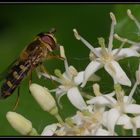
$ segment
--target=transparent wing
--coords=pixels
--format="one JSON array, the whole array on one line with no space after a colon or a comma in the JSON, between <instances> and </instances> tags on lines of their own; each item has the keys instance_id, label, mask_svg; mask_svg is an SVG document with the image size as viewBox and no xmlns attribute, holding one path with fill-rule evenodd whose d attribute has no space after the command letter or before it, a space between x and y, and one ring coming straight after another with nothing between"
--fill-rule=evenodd
<instances>
[{"instance_id":1,"label":"transparent wing","mask_svg":"<svg viewBox=\"0 0 140 140\"><path fill-rule=\"evenodd\" d=\"M12 66L19 60L17 59L15 59L2 73L0 73L0 81L4 79L7 75Z\"/></svg>"}]
</instances>

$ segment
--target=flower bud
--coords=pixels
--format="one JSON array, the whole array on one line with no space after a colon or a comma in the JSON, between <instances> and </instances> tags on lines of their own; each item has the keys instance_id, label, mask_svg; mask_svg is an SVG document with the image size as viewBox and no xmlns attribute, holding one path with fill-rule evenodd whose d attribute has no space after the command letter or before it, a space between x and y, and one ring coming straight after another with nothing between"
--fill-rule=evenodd
<instances>
[{"instance_id":1,"label":"flower bud","mask_svg":"<svg viewBox=\"0 0 140 140\"><path fill-rule=\"evenodd\" d=\"M14 129L20 133L20 134L25 135L38 135L36 131L32 126L32 123L24 117L21 115L15 112L13 112L9 111L8 113L7 111L6 117L8 121Z\"/></svg>"},{"instance_id":2,"label":"flower bud","mask_svg":"<svg viewBox=\"0 0 140 140\"><path fill-rule=\"evenodd\" d=\"M30 90L32 95L38 103L43 110L46 111L51 112L51 110L55 108L55 110L56 110L55 113L58 113L58 108L57 110L56 107L57 108L56 103L52 95L48 92L47 88L41 86L37 84L34 83L30 85Z\"/></svg>"}]
</instances>

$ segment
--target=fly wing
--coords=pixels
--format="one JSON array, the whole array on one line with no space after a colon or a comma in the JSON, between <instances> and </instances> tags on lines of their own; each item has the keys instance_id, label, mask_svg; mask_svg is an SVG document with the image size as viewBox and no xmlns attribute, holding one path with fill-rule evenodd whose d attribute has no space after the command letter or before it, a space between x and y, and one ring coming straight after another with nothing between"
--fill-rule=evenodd
<instances>
[{"instance_id":1,"label":"fly wing","mask_svg":"<svg viewBox=\"0 0 140 140\"><path fill-rule=\"evenodd\" d=\"M2 73L0 73L0 81L1 81L6 77L9 72L9 71L14 64L19 60L17 59L15 59Z\"/></svg>"}]
</instances>

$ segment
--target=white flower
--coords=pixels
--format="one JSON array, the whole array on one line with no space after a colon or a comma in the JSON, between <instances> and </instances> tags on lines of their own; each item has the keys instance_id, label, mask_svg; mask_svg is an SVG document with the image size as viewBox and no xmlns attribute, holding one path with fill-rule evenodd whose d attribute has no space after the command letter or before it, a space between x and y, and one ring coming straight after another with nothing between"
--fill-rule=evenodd
<instances>
[{"instance_id":1,"label":"white flower","mask_svg":"<svg viewBox=\"0 0 140 140\"><path fill-rule=\"evenodd\" d=\"M140 105L132 98L135 92L137 87L140 83L140 63L138 69L136 72L136 81L131 90L129 94L126 96L124 91L121 86L121 84L124 85L131 86L131 82L125 73L122 69L117 61L123 58L128 57L135 56L139 56L138 52L140 44L120 37L116 34L114 35L114 27L116 23L115 17L112 12L110 14L112 22L109 40L108 47L105 47L105 42L103 38L99 38L100 48L94 48L82 37L78 33L74 28L75 37L80 40L91 50L90 55L90 59L91 61L85 70L85 71L78 72L73 66L69 66L64 50L63 46L60 46L60 53L64 60L65 72L61 74L61 71L57 69L55 71L56 76L50 75L46 73L39 70L38 75L39 77L43 76L47 78L55 81L59 83L56 89L49 90L46 88L34 83L29 86L32 95L43 110L48 112L54 116L58 121L47 125L43 130L40 135L43 136L107 136L118 135L115 128L117 125L121 125L123 129L131 129L133 137L137 135L137 129L140 128ZM100 87L97 83L93 84L93 90L95 97L80 88L78 86L84 87L88 81L95 81L99 80L99 77L95 75L95 72L102 67L110 74L114 81L114 89L111 93L104 94L100 91ZM39 135L35 129L32 125L32 122L27 119L18 113L9 111L6 115L6 117L11 126L22 135ZM58 109L56 102L54 98L51 94L51 92L55 92L59 103L61 97L66 94L70 102L78 109L74 115L68 117L63 120L59 114ZM113 49L113 35L116 38L122 42L122 43L119 49ZM136 24L140 32L140 24L132 14L130 10L128 10L128 15ZM129 48L121 49L126 42L133 45ZM85 99L82 97L86 97Z\"/></svg>"},{"instance_id":2,"label":"white flower","mask_svg":"<svg viewBox=\"0 0 140 140\"><path fill-rule=\"evenodd\" d=\"M101 128L100 128L96 131L95 136L111 136L113 134L108 131L108 130Z\"/></svg>"},{"instance_id":3,"label":"white flower","mask_svg":"<svg viewBox=\"0 0 140 140\"><path fill-rule=\"evenodd\" d=\"M114 27L116 23L116 21L115 17L113 13L110 13L111 18L112 20L111 29L110 33L108 46L106 49L105 44L105 43L103 38L99 38L99 43L101 47L99 48L95 48L88 42L82 37L80 36L76 30L76 29L73 30L76 38L79 40L81 40L90 50L93 54L92 55L92 60L86 68L84 74L84 80L81 86L82 87L84 87L85 86L87 81L90 77L92 75L98 70L103 67L104 67L107 72L111 75L113 79L115 84L118 83L124 85L131 86L131 82L125 73L122 69L117 61L123 58L127 57L136 56L140 56L137 52L137 51L131 48L122 48L126 41L125 38L123 41L119 49L116 49L112 50L113 46L113 39L114 31Z\"/></svg>"},{"instance_id":4,"label":"white flower","mask_svg":"<svg viewBox=\"0 0 140 140\"><path fill-rule=\"evenodd\" d=\"M55 72L56 76L50 75L49 75L46 73L42 73L40 74L55 81L61 84L55 89L49 91L52 92L56 92L56 96L58 99L58 104L59 102L61 97L65 94L67 94L67 96L70 102L77 108L81 110L86 108L87 106L78 88L78 85L82 83L83 79L83 74L84 72L82 71L78 73L76 69L72 66L68 66L67 58L66 58L63 46L60 46L61 55L64 59L65 72L62 75L60 70L55 70ZM95 80L97 80L99 79L95 74L94 76Z\"/></svg>"},{"instance_id":5,"label":"white flower","mask_svg":"<svg viewBox=\"0 0 140 140\"><path fill-rule=\"evenodd\" d=\"M114 103L116 103L116 99L113 98L113 97L115 94L114 90L112 93L106 94L103 95L100 91L100 87L96 82L94 85L93 83L93 88L94 94L97 96L92 98L91 99L86 101L88 103L86 104L91 104L98 105L98 109L97 107L98 111L100 106L100 108L105 108L105 106L110 106L111 102ZM97 106L96 105L94 109L96 109Z\"/></svg>"},{"instance_id":6,"label":"white flower","mask_svg":"<svg viewBox=\"0 0 140 140\"><path fill-rule=\"evenodd\" d=\"M109 108L109 110L104 112L103 115L103 123L105 127L107 127L110 133L115 134L115 132L114 130L116 125L119 124L124 125L124 129L127 124L128 120L128 118L126 118L127 113L135 115L139 115L140 113L140 105L134 103L134 101L132 97L136 89L137 85L135 84L132 89L129 95L130 96L124 96L124 92L119 85L116 85L115 87L115 91L114 91L113 93L109 94L101 95L94 97L86 102L88 103L86 104L90 104L104 106L105 108L105 106ZM114 92L117 94L116 95L117 100L116 98L111 95L114 95ZM121 121L121 123L119 122ZM121 120L120 119L121 117Z\"/></svg>"},{"instance_id":7,"label":"white flower","mask_svg":"<svg viewBox=\"0 0 140 140\"><path fill-rule=\"evenodd\" d=\"M21 115L15 112L13 112L9 111L8 113L7 111L6 117L8 121L14 129L20 133L20 134L25 135L38 135L36 130L32 127L32 123L24 117Z\"/></svg>"},{"instance_id":8,"label":"white flower","mask_svg":"<svg viewBox=\"0 0 140 140\"><path fill-rule=\"evenodd\" d=\"M123 125L123 128L126 129L132 129L133 133L133 136L137 136L137 128L140 128L140 115L139 115L135 117L130 117L126 115L124 115L120 117L117 123L119 125Z\"/></svg>"},{"instance_id":9,"label":"white flower","mask_svg":"<svg viewBox=\"0 0 140 140\"><path fill-rule=\"evenodd\" d=\"M48 125L44 128L42 133L40 134L43 136L50 136L54 135L55 132L58 126L58 124L54 123L55 124Z\"/></svg>"},{"instance_id":10,"label":"white flower","mask_svg":"<svg viewBox=\"0 0 140 140\"><path fill-rule=\"evenodd\" d=\"M116 98L115 100L112 96L116 95L115 94L115 92L113 92L108 94L107 94L94 97L86 102L88 103L86 104L100 104L102 106L110 106L111 101L112 103L116 103Z\"/></svg>"},{"instance_id":11,"label":"white flower","mask_svg":"<svg viewBox=\"0 0 140 140\"><path fill-rule=\"evenodd\" d=\"M90 111L89 113L89 110L86 110L81 112L79 111L77 111L76 115L72 116L73 117L66 118L64 123L60 125L61 124L53 124L46 126L41 134L41 135L48 136L56 135L59 136L91 136L96 135L100 136L109 135L113 135L106 129L101 127L103 126L100 123L102 118L102 114L100 112L96 112Z\"/></svg>"}]
</instances>

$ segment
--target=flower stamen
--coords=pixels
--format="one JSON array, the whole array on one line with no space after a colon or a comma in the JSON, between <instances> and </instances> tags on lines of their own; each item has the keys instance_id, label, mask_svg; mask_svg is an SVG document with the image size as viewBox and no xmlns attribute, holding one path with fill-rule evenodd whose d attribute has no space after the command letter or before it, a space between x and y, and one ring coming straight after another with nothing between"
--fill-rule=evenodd
<instances>
[{"instance_id":1,"label":"flower stamen","mask_svg":"<svg viewBox=\"0 0 140 140\"><path fill-rule=\"evenodd\" d=\"M97 83L93 85L93 90L96 96L101 96L103 94L101 94L99 85Z\"/></svg>"},{"instance_id":2,"label":"flower stamen","mask_svg":"<svg viewBox=\"0 0 140 140\"><path fill-rule=\"evenodd\" d=\"M126 39L124 39L124 40L115 54L114 53L114 58L116 58L119 53L122 49L126 42Z\"/></svg>"},{"instance_id":3,"label":"flower stamen","mask_svg":"<svg viewBox=\"0 0 140 140\"><path fill-rule=\"evenodd\" d=\"M136 45L140 45L140 43L135 42L127 39L127 38L120 37L118 34L114 34L114 38L115 38L120 41L123 42L125 42L129 44Z\"/></svg>"},{"instance_id":4,"label":"flower stamen","mask_svg":"<svg viewBox=\"0 0 140 140\"><path fill-rule=\"evenodd\" d=\"M117 99L118 103L121 107L121 110L125 109L124 108L124 100L123 102L124 94L124 90L123 92L122 88L120 84L115 84L114 87Z\"/></svg>"},{"instance_id":5,"label":"flower stamen","mask_svg":"<svg viewBox=\"0 0 140 140\"><path fill-rule=\"evenodd\" d=\"M129 18L134 21L136 25L140 32L140 23L139 22L131 12L130 8L129 10L128 8L127 13Z\"/></svg>"},{"instance_id":6,"label":"flower stamen","mask_svg":"<svg viewBox=\"0 0 140 140\"><path fill-rule=\"evenodd\" d=\"M60 54L62 58L63 56L64 60L64 64L67 76L70 78L71 78L71 76L69 70L68 62L65 54L64 47L62 46L60 46Z\"/></svg>"},{"instance_id":7,"label":"flower stamen","mask_svg":"<svg viewBox=\"0 0 140 140\"><path fill-rule=\"evenodd\" d=\"M113 51L112 50L113 44L113 40L114 28L116 24L116 20L115 15L111 12L110 11L110 16L112 20L111 28L110 33L109 39L108 48L109 52Z\"/></svg>"},{"instance_id":8,"label":"flower stamen","mask_svg":"<svg viewBox=\"0 0 140 140\"><path fill-rule=\"evenodd\" d=\"M99 53L97 52L93 46L82 37L80 36L76 29L73 29L74 34L77 40L81 40L94 54L98 57L100 57Z\"/></svg>"}]
</instances>

